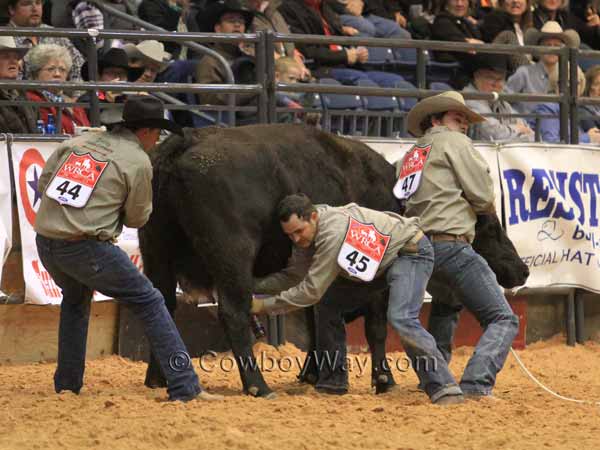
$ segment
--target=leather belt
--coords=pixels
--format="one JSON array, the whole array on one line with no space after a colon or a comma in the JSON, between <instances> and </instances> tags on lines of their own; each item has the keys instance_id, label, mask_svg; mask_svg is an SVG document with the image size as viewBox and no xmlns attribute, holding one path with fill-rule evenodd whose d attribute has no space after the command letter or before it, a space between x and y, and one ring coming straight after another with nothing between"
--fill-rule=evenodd
<instances>
[{"instance_id":1,"label":"leather belt","mask_svg":"<svg viewBox=\"0 0 600 450\"><path fill-rule=\"evenodd\" d=\"M458 235L443 233L436 233L438 234L435 234L427 235L431 242L437 242L441 241L454 242L459 241L467 243L469 242L466 236L464 235Z\"/></svg>"},{"instance_id":2,"label":"leather belt","mask_svg":"<svg viewBox=\"0 0 600 450\"><path fill-rule=\"evenodd\" d=\"M425 236L423 232L419 229L416 234L399 250L399 253L417 253L418 251L418 242Z\"/></svg>"}]
</instances>

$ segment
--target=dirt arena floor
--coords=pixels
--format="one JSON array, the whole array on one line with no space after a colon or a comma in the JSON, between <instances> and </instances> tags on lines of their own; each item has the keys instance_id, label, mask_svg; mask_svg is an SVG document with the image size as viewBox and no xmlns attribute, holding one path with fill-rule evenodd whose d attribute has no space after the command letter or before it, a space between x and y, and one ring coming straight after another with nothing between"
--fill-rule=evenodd
<instances>
[{"instance_id":1,"label":"dirt arena floor","mask_svg":"<svg viewBox=\"0 0 600 450\"><path fill-rule=\"evenodd\" d=\"M399 386L389 394L377 397L370 392L370 367L362 367L366 355L354 355L350 394L339 397L322 395L296 382L296 361L304 355L289 343L278 350L259 343L254 349L264 357L265 378L279 394L276 400L253 399L240 394L241 385L237 370L230 370L231 355L203 359L203 370L194 362L204 384L212 392L223 394L227 398L219 403L194 401L186 404L166 402L165 390L148 390L142 386L145 365L115 356L88 362L85 387L80 396L69 394L55 395L52 388L53 363L0 367L0 449L82 449L86 448L117 449L257 449L308 450L371 449L383 450L432 449L596 449L600 447L600 406L575 404L553 398L528 380L511 355L499 377L495 393L498 400L471 401L450 407L433 406L416 388L416 376L404 367L405 356L401 353L392 355L402 370L395 373ZM571 348L564 345L564 338L557 337L549 341L537 343L518 353L524 362L540 380L565 396L600 401L600 343L591 342ZM451 368L456 375L460 375L472 348L457 349ZM276 369L271 368L276 357Z\"/></svg>"}]
</instances>

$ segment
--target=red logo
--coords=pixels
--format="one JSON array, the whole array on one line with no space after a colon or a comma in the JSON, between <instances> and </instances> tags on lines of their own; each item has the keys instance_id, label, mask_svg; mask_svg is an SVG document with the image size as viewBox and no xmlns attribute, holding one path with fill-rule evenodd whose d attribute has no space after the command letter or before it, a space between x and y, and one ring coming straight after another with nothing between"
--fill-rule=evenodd
<instances>
[{"instance_id":1,"label":"red logo","mask_svg":"<svg viewBox=\"0 0 600 450\"><path fill-rule=\"evenodd\" d=\"M404 178L409 175L413 173L421 171L423 168L428 156L431 149L431 145L427 145L429 146L421 147L415 146L408 151L403 160L400 174L398 178Z\"/></svg>"},{"instance_id":2,"label":"red logo","mask_svg":"<svg viewBox=\"0 0 600 450\"><path fill-rule=\"evenodd\" d=\"M379 232L378 231L373 224L364 224L350 217L350 225L347 234L346 243L359 250L363 253L375 260L381 260L390 239L390 235L385 235Z\"/></svg>"},{"instance_id":3,"label":"red logo","mask_svg":"<svg viewBox=\"0 0 600 450\"><path fill-rule=\"evenodd\" d=\"M37 149L33 148L29 148L24 153L19 166L19 188L25 216L32 227L34 226L37 209L42 196L38 189L38 181L43 169L45 165L45 160ZM33 201L31 197L33 194Z\"/></svg>"},{"instance_id":4,"label":"red logo","mask_svg":"<svg viewBox=\"0 0 600 450\"><path fill-rule=\"evenodd\" d=\"M89 153L82 155L78 155L74 153L71 153L65 162L64 162L56 175L59 178L64 178L88 187L93 188L104 170L109 163L95 160Z\"/></svg>"}]
</instances>

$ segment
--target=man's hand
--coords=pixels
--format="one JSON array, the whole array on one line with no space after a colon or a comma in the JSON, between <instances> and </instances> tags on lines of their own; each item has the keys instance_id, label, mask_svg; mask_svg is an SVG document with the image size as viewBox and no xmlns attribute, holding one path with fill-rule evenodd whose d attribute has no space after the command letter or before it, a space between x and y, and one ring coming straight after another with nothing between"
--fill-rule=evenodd
<instances>
[{"instance_id":1,"label":"man's hand","mask_svg":"<svg viewBox=\"0 0 600 450\"><path fill-rule=\"evenodd\" d=\"M357 59L359 63L366 63L368 60L369 53L367 48L365 47L358 47L357 50L357 55L358 55Z\"/></svg>"},{"instance_id":2,"label":"man's hand","mask_svg":"<svg viewBox=\"0 0 600 450\"><path fill-rule=\"evenodd\" d=\"M527 124L519 122L520 123L515 124L515 128L517 131L519 135L530 135L534 134L534 132Z\"/></svg>"},{"instance_id":3,"label":"man's hand","mask_svg":"<svg viewBox=\"0 0 600 450\"><path fill-rule=\"evenodd\" d=\"M395 20L398 25L403 28L406 28L407 26L407 19L399 12L395 12L394 14Z\"/></svg>"},{"instance_id":4,"label":"man's hand","mask_svg":"<svg viewBox=\"0 0 600 450\"><path fill-rule=\"evenodd\" d=\"M355 48L349 48L345 49L347 57L347 63L348 65L352 65L356 64L358 56L357 51Z\"/></svg>"},{"instance_id":5,"label":"man's hand","mask_svg":"<svg viewBox=\"0 0 600 450\"><path fill-rule=\"evenodd\" d=\"M350 36L354 36L358 34L359 32L357 29L350 26L342 26L342 33L345 35Z\"/></svg>"},{"instance_id":6,"label":"man's hand","mask_svg":"<svg viewBox=\"0 0 600 450\"><path fill-rule=\"evenodd\" d=\"M594 127L588 130L588 136L590 137L590 141L595 144L599 144L600 142L600 131L598 128Z\"/></svg>"}]
</instances>

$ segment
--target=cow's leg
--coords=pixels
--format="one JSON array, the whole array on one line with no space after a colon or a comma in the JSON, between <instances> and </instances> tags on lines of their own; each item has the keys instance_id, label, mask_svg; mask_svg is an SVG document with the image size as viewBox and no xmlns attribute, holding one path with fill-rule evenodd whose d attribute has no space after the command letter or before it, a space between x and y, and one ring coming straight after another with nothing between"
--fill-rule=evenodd
<instances>
[{"instance_id":1,"label":"cow's leg","mask_svg":"<svg viewBox=\"0 0 600 450\"><path fill-rule=\"evenodd\" d=\"M369 303L364 316L365 333L371 353L372 365L372 384L375 388L376 394L386 393L396 385L390 366L386 358L387 318L387 290L382 293L378 294L379 298L375 299Z\"/></svg>"},{"instance_id":2,"label":"cow's leg","mask_svg":"<svg viewBox=\"0 0 600 450\"><path fill-rule=\"evenodd\" d=\"M170 253L169 248L164 245L168 242L164 236L159 238L151 239L150 231L144 231L140 233L140 245L142 249L147 248L147 251L143 251L144 274L152 281L154 287L160 291L165 299L166 306L173 319L176 309L176 278L173 266L174 262ZM163 388L168 386L159 364L153 353L154 352L150 352L149 362L144 383L148 388Z\"/></svg>"},{"instance_id":3,"label":"cow's leg","mask_svg":"<svg viewBox=\"0 0 600 450\"><path fill-rule=\"evenodd\" d=\"M253 352L249 313L251 296L251 291L249 287L240 291L229 286L225 290L218 290L219 302L219 317L223 325L238 366L244 393L257 397L274 398L275 395L265 382Z\"/></svg>"},{"instance_id":4,"label":"cow's leg","mask_svg":"<svg viewBox=\"0 0 600 450\"><path fill-rule=\"evenodd\" d=\"M299 382L315 385L318 379L319 373L316 357L316 332L315 310L312 306L311 308L306 308L305 312L308 338L308 348L305 360L302 369L297 377Z\"/></svg>"}]
</instances>

